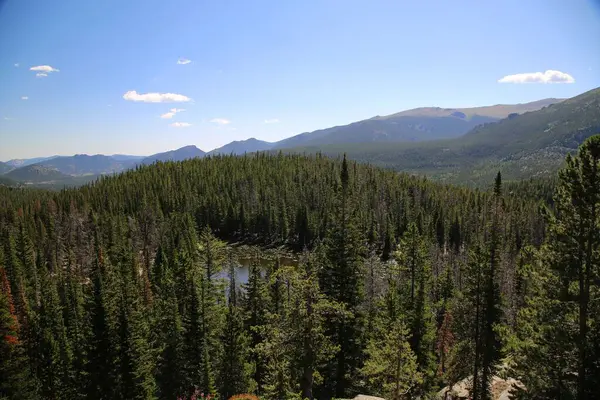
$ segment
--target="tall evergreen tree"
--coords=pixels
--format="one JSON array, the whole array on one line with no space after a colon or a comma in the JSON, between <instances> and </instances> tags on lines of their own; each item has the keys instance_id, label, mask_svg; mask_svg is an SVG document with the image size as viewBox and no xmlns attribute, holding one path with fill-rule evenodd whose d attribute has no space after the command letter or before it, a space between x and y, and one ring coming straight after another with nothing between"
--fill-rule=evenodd
<instances>
[{"instance_id":1,"label":"tall evergreen tree","mask_svg":"<svg viewBox=\"0 0 600 400\"><path fill-rule=\"evenodd\" d=\"M35 391L34 381L29 369L27 356L19 337L19 325L17 319L10 289L10 285L4 268L0 266L0 398L32 400L38 397Z\"/></svg>"},{"instance_id":2,"label":"tall evergreen tree","mask_svg":"<svg viewBox=\"0 0 600 400\"><path fill-rule=\"evenodd\" d=\"M340 183L336 199L336 210L333 223L327 239L326 247L329 264L321 269L320 284L326 294L332 301L342 304L348 312L340 319L332 321L326 329L335 345L339 347L335 360L328 365L327 374L333 379L327 384L331 385L329 395L340 397L352 393L362 362L364 316L360 306L363 300L363 275L362 264L364 244L364 239L356 225L356 213L350 174L346 157L344 155L340 175Z\"/></svg>"},{"instance_id":3,"label":"tall evergreen tree","mask_svg":"<svg viewBox=\"0 0 600 400\"><path fill-rule=\"evenodd\" d=\"M266 282L261 273L258 256L257 254L253 259L249 267L248 283L244 285L245 289L245 302L244 306L246 331L249 332L250 358L253 370L252 378L257 388L257 392L261 394L265 375L265 362L260 355L258 349L260 345L264 340L262 327L267 325L267 315L269 302Z\"/></svg>"},{"instance_id":4,"label":"tall evergreen tree","mask_svg":"<svg viewBox=\"0 0 600 400\"><path fill-rule=\"evenodd\" d=\"M219 392L222 397L227 399L235 394L248 392L249 386L249 382L250 366L248 362L247 347L248 340L244 331L242 311L237 299L237 293L235 264L230 259L229 264L229 291L228 307L226 315L226 321L221 336L221 340L223 344L223 353L218 378Z\"/></svg>"},{"instance_id":5,"label":"tall evergreen tree","mask_svg":"<svg viewBox=\"0 0 600 400\"><path fill-rule=\"evenodd\" d=\"M400 294L407 299L403 301L403 311L406 315L410 337L409 342L417 360L418 369L425 378L425 384L420 387L421 395L432 387L435 369L435 357L434 353L435 331L434 315L431 305L431 272L424 241L415 223L410 223L402 238L399 248L396 254L400 265L408 274L409 288Z\"/></svg>"},{"instance_id":6,"label":"tall evergreen tree","mask_svg":"<svg viewBox=\"0 0 600 400\"><path fill-rule=\"evenodd\" d=\"M566 165L560 172L555 197L555 213L546 212L548 223L548 239L541 256L542 265L549 265L549 270L541 268L533 273L529 286L542 282L528 297L528 306L520 315L521 335L530 331L532 325L536 326L535 342L523 338L524 343L518 351L518 370L524 373L524 382L530 394L522 393L522 397L541 398L552 396L556 398L591 399L595 397L600 378L599 351L600 296L600 259L597 249L600 243L598 212L600 205L600 135L588 139L580 148L576 157L567 156Z\"/></svg>"}]
</instances>

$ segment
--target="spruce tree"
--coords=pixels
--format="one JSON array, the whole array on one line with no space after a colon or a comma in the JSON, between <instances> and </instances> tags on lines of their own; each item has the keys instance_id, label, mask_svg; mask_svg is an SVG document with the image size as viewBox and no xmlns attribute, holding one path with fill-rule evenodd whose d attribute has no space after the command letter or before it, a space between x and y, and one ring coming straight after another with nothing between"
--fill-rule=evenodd
<instances>
[{"instance_id":1,"label":"spruce tree","mask_svg":"<svg viewBox=\"0 0 600 400\"><path fill-rule=\"evenodd\" d=\"M422 383L422 374L418 371L417 358L411 348L409 341L409 331L401 318L390 319L385 317L380 321L379 334L370 341L366 349L367 358L362 371L369 381L369 387L378 394L382 395L391 400L399 400L415 398L411 393L416 392L416 387Z\"/></svg>"},{"instance_id":2,"label":"spruce tree","mask_svg":"<svg viewBox=\"0 0 600 400\"><path fill-rule=\"evenodd\" d=\"M599 325L600 261L597 250L600 243L598 212L600 204L600 136L594 136L586 140L575 157L567 156L566 165L560 172L555 197L555 213L546 211L548 226L548 239L541 255L541 266L547 265L549 269L539 268L528 285L534 285L535 291L527 298L528 306L520 315L519 321L523 343L519 348L517 369L523 372L524 382L532 398L551 395L557 398L591 399L595 396L600 378L600 367L598 363L600 335ZM537 327L533 344L523 336L532 325ZM543 285L536 287L536 281L541 281ZM522 393L522 397L526 398L528 393Z\"/></svg>"},{"instance_id":3,"label":"spruce tree","mask_svg":"<svg viewBox=\"0 0 600 400\"><path fill-rule=\"evenodd\" d=\"M248 282L245 286L245 299L244 303L245 321L245 325L250 341L250 358L253 370L252 378L257 388L257 393L262 393L262 387L264 382L265 368L265 362L260 355L258 348L264 340L262 327L267 325L267 316L269 300L266 283L261 273L258 256L257 254L253 259L249 267L249 273Z\"/></svg>"},{"instance_id":4,"label":"spruce tree","mask_svg":"<svg viewBox=\"0 0 600 400\"><path fill-rule=\"evenodd\" d=\"M10 285L4 268L0 266L0 398L31 400L38 398L35 390L34 381L30 371L27 356L25 350L19 337L19 325L17 319L10 289Z\"/></svg>"},{"instance_id":5,"label":"spruce tree","mask_svg":"<svg viewBox=\"0 0 600 400\"><path fill-rule=\"evenodd\" d=\"M328 383L331 396L340 397L354 393L354 387L362 362L362 350L364 346L364 316L361 307L363 300L363 275L362 264L364 244L364 240L356 224L356 206L353 200L353 192L347 160L345 156L342 162L340 177L340 183L336 197L336 208L333 220L326 242L328 265L321 268L320 285L323 289L325 294L334 302L342 304L348 312L338 320L333 320L328 324L327 331L332 341L339 349L334 360L330 362L325 373L332 378Z\"/></svg>"},{"instance_id":6,"label":"spruce tree","mask_svg":"<svg viewBox=\"0 0 600 400\"><path fill-rule=\"evenodd\" d=\"M218 378L219 393L221 397L227 399L233 395L247 392L249 388L250 368L247 352L248 339L244 331L242 311L237 299L238 298L235 274L235 264L230 260L229 272L228 305L225 324L221 336L221 340L223 344L223 351Z\"/></svg>"},{"instance_id":7,"label":"spruce tree","mask_svg":"<svg viewBox=\"0 0 600 400\"><path fill-rule=\"evenodd\" d=\"M435 371L435 357L434 353L435 331L434 317L431 305L431 272L424 241L415 223L410 223L402 238L399 248L396 255L400 265L408 273L409 287L400 294L405 298L402 307L405 314L410 336L409 342L413 351L417 358L418 369L425 379L425 384L420 387L421 395L431 389L433 379Z\"/></svg>"}]
</instances>

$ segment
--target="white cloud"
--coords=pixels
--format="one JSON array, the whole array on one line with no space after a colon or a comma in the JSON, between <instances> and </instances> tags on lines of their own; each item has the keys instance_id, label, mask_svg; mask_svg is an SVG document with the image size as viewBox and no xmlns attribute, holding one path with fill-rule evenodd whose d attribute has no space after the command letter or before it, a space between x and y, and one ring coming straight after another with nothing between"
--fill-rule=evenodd
<instances>
[{"instance_id":1,"label":"white cloud","mask_svg":"<svg viewBox=\"0 0 600 400\"><path fill-rule=\"evenodd\" d=\"M554 70L547 70L543 72L524 73L505 76L497 81L500 83L545 83L574 83L575 79L567 73Z\"/></svg>"},{"instance_id":2,"label":"white cloud","mask_svg":"<svg viewBox=\"0 0 600 400\"><path fill-rule=\"evenodd\" d=\"M151 103L157 103L180 102L187 102L192 99L184 95L171 93L151 93L139 94L135 91L128 91L123 95L123 99L131 101Z\"/></svg>"},{"instance_id":3,"label":"white cloud","mask_svg":"<svg viewBox=\"0 0 600 400\"><path fill-rule=\"evenodd\" d=\"M39 66L35 66L30 68L31 71L35 71L47 73L55 72L59 72L59 70L48 65L43 65Z\"/></svg>"},{"instance_id":4,"label":"white cloud","mask_svg":"<svg viewBox=\"0 0 600 400\"><path fill-rule=\"evenodd\" d=\"M15 63L14 66L18 68L20 65L19 63Z\"/></svg>"},{"instance_id":5,"label":"white cloud","mask_svg":"<svg viewBox=\"0 0 600 400\"><path fill-rule=\"evenodd\" d=\"M164 119L169 119L173 117L176 113L181 112L186 110L184 109L171 108L167 113L161 115L160 117Z\"/></svg>"},{"instance_id":6,"label":"white cloud","mask_svg":"<svg viewBox=\"0 0 600 400\"><path fill-rule=\"evenodd\" d=\"M264 122L266 124L273 124L281 122L278 120L280 119L265 119Z\"/></svg>"},{"instance_id":7,"label":"white cloud","mask_svg":"<svg viewBox=\"0 0 600 400\"><path fill-rule=\"evenodd\" d=\"M184 65L191 63L191 60L184 58L179 58L177 62L177 64Z\"/></svg>"},{"instance_id":8,"label":"white cloud","mask_svg":"<svg viewBox=\"0 0 600 400\"><path fill-rule=\"evenodd\" d=\"M223 118L215 118L211 120L210 121L210 122L215 123L221 125L226 125L231 123L232 122L228 120Z\"/></svg>"},{"instance_id":9,"label":"white cloud","mask_svg":"<svg viewBox=\"0 0 600 400\"><path fill-rule=\"evenodd\" d=\"M28 100L28 96L22 96L21 99L24 100Z\"/></svg>"},{"instance_id":10,"label":"white cloud","mask_svg":"<svg viewBox=\"0 0 600 400\"><path fill-rule=\"evenodd\" d=\"M177 122L170 124L170 126L180 128L188 127L192 125L191 124L186 122Z\"/></svg>"},{"instance_id":11,"label":"white cloud","mask_svg":"<svg viewBox=\"0 0 600 400\"><path fill-rule=\"evenodd\" d=\"M46 73L36 73L36 77L46 77L49 75Z\"/></svg>"}]
</instances>

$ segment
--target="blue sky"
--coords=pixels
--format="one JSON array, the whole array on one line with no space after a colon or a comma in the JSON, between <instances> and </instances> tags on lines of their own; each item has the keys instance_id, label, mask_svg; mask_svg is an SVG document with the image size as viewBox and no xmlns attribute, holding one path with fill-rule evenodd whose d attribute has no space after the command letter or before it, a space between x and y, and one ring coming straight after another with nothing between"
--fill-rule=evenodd
<instances>
[{"instance_id":1,"label":"blue sky","mask_svg":"<svg viewBox=\"0 0 600 400\"><path fill-rule=\"evenodd\" d=\"M570 97L600 85L600 2L596 0L409 1L351 0L286 1L240 0L171 0L81 1L0 0L0 160L60 154L148 154L194 144L205 150L250 137L273 141L292 135L421 106L459 107L531 101L548 97ZM561 72L506 78L507 83L497 82L508 75L549 71ZM511 83L530 79L537 82L560 81L573 83Z\"/></svg>"}]
</instances>

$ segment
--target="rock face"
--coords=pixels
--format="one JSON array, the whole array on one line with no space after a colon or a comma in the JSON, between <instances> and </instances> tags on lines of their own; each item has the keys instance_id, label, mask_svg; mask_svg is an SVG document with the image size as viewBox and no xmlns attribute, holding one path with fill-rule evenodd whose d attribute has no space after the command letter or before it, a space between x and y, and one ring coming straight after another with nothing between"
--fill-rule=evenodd
<instances>
[{"instance_id":1,"label":"rock face","mask_svg":"<svg viewBox=\"0 0 600 400\"><path fill-rule=\"evenodd\" d=\"M441 400L452 400L469 399L469 389L470 391L472 377L468 377L455 384L452 388L446 387L437 393L437 398ZM492 400L510 400L509 394L512 389L518 387L523 387L522 383L512 378L504 379L494 375L492 383Z\"/></svg>"}]
</instances>

